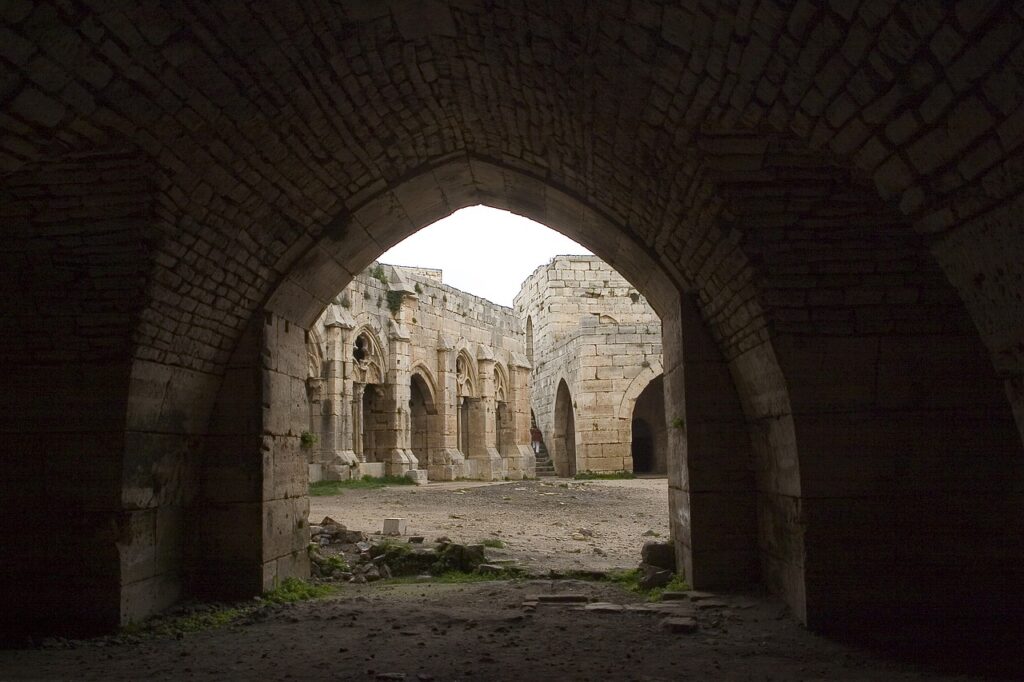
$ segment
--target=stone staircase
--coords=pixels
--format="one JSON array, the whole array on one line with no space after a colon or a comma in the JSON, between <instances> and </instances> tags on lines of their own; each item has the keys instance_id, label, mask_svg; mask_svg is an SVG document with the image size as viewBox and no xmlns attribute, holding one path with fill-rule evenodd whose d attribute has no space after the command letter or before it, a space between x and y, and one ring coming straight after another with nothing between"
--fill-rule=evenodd
<instances>
[{"instance_id":1,"label":"stone staircase","mask_svg":"<svg viewBox=\"0 0 1024 682\"><path fill-rule=\"evenodd\" d=\"M556 475L552 460L543 442L541 442L540 451L536 457L536 477L553 477Z\"/></svg>"}]
</instances>

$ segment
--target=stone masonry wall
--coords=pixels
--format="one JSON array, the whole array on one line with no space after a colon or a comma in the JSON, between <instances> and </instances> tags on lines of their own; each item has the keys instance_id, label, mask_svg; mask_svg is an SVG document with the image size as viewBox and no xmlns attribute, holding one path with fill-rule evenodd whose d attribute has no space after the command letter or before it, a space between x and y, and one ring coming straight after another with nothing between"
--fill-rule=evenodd
<instances>
[{"instance_id":1,"label":"stone masonry wall","mask_svg":"<svg viewBox=\"0 0 1024 682\"><path fill-rule=\"evenodd\" d=\"M559 383L564 380L571 395L575 429L575 471L609 472L633 469L630 452L632 407L645 386L662 371L661 321L642 295L610 266L595 256L558 256L534 271L524 284L513 305L533 337L532 408L546 444L556 443L555 404ZM557 446L552 454L557 474L568 475L574 463L562 461L561 449Z\"/></svg>"},{"instance_id":2,"label":"stone masonry wall","mask_svg":"<svg viewBox=\"0 0 1024 682\"><path fill-rule=\"evenodd\" d=\"M311 413L310 431L318 436L309 446L311 478L346 478L353 475L416 474L443 481L464 477L489 479L534 477L534 458L529 448L528 365L518 316L511 310L443 284L440 270L373 264L354 279L325 310L310 332L308 381ZM353 346L360 337L366 339L368 356L362 364L353 361ZM362 395L371 386L377 386L372 415L363 413ZM361 435L372 428L372 446L363 447ZM464 420L468 441L459 443L460 420ZM459 412L464 401L468 412Z\"/></svg>"}]
</instances>

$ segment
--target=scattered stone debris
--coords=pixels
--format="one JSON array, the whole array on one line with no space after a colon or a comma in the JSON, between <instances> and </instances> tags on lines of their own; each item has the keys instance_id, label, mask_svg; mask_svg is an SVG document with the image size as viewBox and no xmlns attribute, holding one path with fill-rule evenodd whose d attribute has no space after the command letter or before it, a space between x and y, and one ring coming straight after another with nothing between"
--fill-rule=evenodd
<instances>
[{"instance_id":1,"label":"scattered stone debris","mask_svg":"<svg viewBox=\"0 0 1024 682\"><path fill-rule=\"evenodd\" d=\"M447 537L440 537L432 544L425 542L424 536L413 536L403 543L391 536L379 536L372 539L360 531L352 531L328 516L319 524L311 525L311 543L309 552L313 577L326 581L342 581L362 583L401 576L438 575L451 571L466 572L478 572L493 575L505 574L514 569L509 560L497 560L488 564L484 545L466 545L454 543Z\"/></svg>"}]
</instances>

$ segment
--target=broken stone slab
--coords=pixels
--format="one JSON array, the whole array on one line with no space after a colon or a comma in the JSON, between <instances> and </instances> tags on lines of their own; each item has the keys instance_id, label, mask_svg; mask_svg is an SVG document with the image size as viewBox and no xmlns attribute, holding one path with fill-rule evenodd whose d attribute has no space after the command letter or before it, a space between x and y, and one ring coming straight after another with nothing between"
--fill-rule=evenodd
<instances>
[{"instance_id":1,"label":"broken stone slab","mask_svg":"<svg viewBox=\"0 0 1024 682\"><path fill-rule=\"evenodd\" d=\"M696 614L694 607L688 603L676 602L671 602L667 603L656 603L650 605L649 610L653 612L669 616L690 617L694 617Z\"/></svg>"},{"instance_id":2,"label":"broken stone slab","mask_svg":"<svg viewBox=\"0 0 1024 682\"><path fill-rule=\"evenodd\" d=\"M617 613L625 610L624 606L617 604L605 602L596 602L587 604L582 608L585 610L600 613Z\"/></svg>"},{"instance_id":3,"label":"broken stone slab","mask_svg":"<svg viewBox=\"0 0 1024 682\"><path fill-rule=\"evenodd\" d=\"M403 518L384 518L383 535L396 536L406 535L407 520Z\"/></svg>"},{"instance_id":4,"label":"broken stone slab","mask_svg":"<svg viewBox=\"0 0 1024 682\"><path fill-rule=\"evenodd\" d=\"M561 594L553 594L531 595L526 598L526 601L532 601L540 603L588 603L590 598L586 595L575 593L563 593Z\"/></svg>"},{"instance_id":5,"label":"broken stone slab","mask_svg":"<svg viewBox=\"0 0 1024 682\"><path fill-rule=\"evenodd\" d=\"M695 602L697 609L704 610L727 608L728 604L720 600L707 599Z\"/></svg>"},{"instance_id":6,"label":"broken stone slab","mask_svg":"<svg viewBox=\"0 0 1024 682\"><path fill-rule=\"evenodd\" d=\"M643 564L647 564L658 568L664 570L675 572L676 568L674 545L672 542L662 542L650 540L643 543L641 554L641 560Z\"/></svg>"},{"instance_id":7,"label":"broken stone slab","mask_svg":"<svg viewBox=\"0 0 1024 682\"><path fill-rule=\"evenodd\" d=\"M690 596L689 592L683 591L665 591L662 595L662 601L690 601Z\"/></svg>"},{"instance_id":8,"label":"broken stone slab","mask_svg":"<svg viewBox=\"0 0 1024 682\"><path fill-rule=\"evenodd\" d=\"M645 563L641 563L639 569L641 574L638 584L641 589L648 590L659 587L664 587L672 580L673 572Z\"/></svg>"},{"instance_id":9,"label":"broken stone slab","mask_svg":"<svg viewBox=\"0 0 1024 682\"><path fill-rule=\"evenodd\" d=\"M693 618L689 617L669 617L662 620L661 625L672 633L685 634L691 634L697 631L698 627L697 621Z\"/></svg>"}]
</instances>

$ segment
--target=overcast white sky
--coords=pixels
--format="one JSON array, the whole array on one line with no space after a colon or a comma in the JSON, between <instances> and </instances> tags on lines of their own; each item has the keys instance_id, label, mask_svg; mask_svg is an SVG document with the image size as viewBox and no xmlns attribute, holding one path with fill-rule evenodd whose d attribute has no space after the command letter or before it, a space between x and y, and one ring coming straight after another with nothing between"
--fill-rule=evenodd
<instances>
[{"instance_id":1,"label":"overcast white sky","mask_svg":"<svg viewBox=\"0 0 1024 682\"><path fill-rule=\"evenodd\" d=\"M483 206L475 206L463 209L421 230L383 254L378 260L387 264L437 268L444 270L443 283L502 305L510 306L522 283L538 266L547 262L555 255L572 254L591 254L588 250L563 235L529 219L505 211Z\"/></svg>"}]
</instances>

